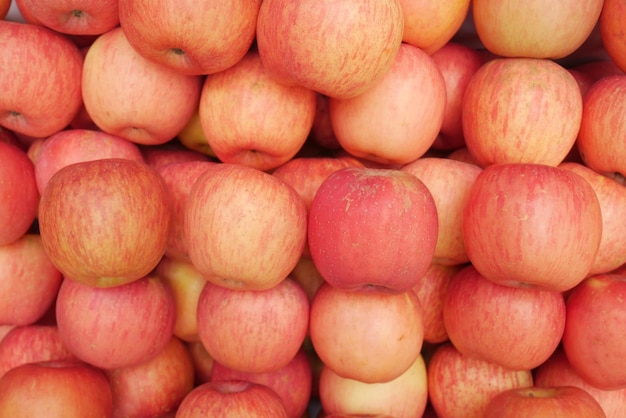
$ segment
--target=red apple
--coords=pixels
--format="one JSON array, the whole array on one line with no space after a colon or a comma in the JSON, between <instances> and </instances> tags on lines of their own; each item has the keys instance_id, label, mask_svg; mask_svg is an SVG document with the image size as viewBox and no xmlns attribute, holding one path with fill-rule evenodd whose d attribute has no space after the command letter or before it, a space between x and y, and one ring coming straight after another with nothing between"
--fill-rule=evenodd
<instances>
[{"instance_id":1,"label":"red apple","mask_svg":"<svg viewBox=\"0 0 626 418\"><path fill-rule=\"evenodd\" d=\"M464 212L463 232L467 253L476 270L489 279L499 284L531 286L556 291L566 291L580 283L588 274L596 257L601 240L602 224L601 207L594 190L584 178L575 173L561 168L537 164L514 163L510 164L495 164L484 169L475 180Z\"/></svg>"},{"instance_id":2,"label":"red apple","mask_svg":"<svg viewBox=\"0 0 626 418\"><path fill-rule=\"evenodd\" d=\"M299 283L307 295L309 302L312 301L315 294L319 288L325 281L319 272L313 261L310 257L306 257L302 256L292 271L289 275L290 278Z\"/></svg>"},{"instance_id":3,"label":"red apple","mask_svg":"<svg viewBox=\"0 0 626 418\"><path fill-rule=\"evenodd\" d=\"M369 383L389 382L408 370L420 353L424 332L423 317L424 313L416 294L410 290L404 293L394 293L378 290L374 287L360 290L343 290L325 283L317 291L311 305L309 330L312 343L315 351L324 364L342 377Z\"/></svg>"},{"instance_id":4,"label":"red apple","mask_svg":"<svg viewBox=\"0 0 626 418\"><path fill-rule=\"evenodd\" d=\"M7 325L27 325L37 322L53 304L62 281L62 275L51 262L45 251L39 235L27 233L13 243L0 246L0 294L5 295L0 301L0 324Z\"/></svg>"},{"instance_id":5,"label":"red apple","mask_svg":"<svg viewBox=\"0 0 626 418\"><path fill-rule=\"evenodd\" d=\"M305 204L295 190L279 179L269 174L247 166L222 163L209 168L197 179L189 195L185 212L185 236L191 261L201 274L208 280L230 288L260 290L269 289L285 279L298 262L306 242L307 213Z\"/></svg>"},{"instance_id":6,"label":"red apple","mask_svg":"<svg viewBox=\"0 0 626 418\"><path fill-rule=\"evenodd\" d=\"M233 66L207 77L202 88L199 106L199 116L202 129L208 144L217 157L223 162L242 164L265 171L278 167L293 158L302 147L310 132L316 112L316 93L312 90L299 86L288 86L277 83L261 62L258 52L252 49Z\"/></svg>"},{"instance_id":7,"label":"red apple","mask_svg":"<svg viewBox=\"0 0 626 418\"><path fill-rule=\"evenodd\" d=\"M112 397L110 385L102 371L81 362L71 362L40 362L21 365L11 370L0 378L0 416L20 418L33 417L54 416L72 418L98 418L112 416Z\"/></svg>"},{"instance_id":8,"label":"red apple","mask_svg":"<svg viewBox=\"0 0 626 418\"><path fill-rule=\"evenodd\" d=\"M537 163L556 166L566 157L576 140L582 117L582 96L577 81L568 70L551 60L524 58L500 58L491 60L478 69L466 87L462 108L462 123L466 146L477 161L482 167L497 163Z\"/></svg>"},{"instance_id":9,"label":"red apple","mask_svg":"<svg viewBox=\"0 0 626 418\"><path fill-rule=\"evenodd\" d=\"M22 144L22 143L16 134L11 131L11 130L4 128L0 126L0 142L5 142L9 144L13 145L23 150L25 149L25 144Z\"/></svg>"},{"instance_id":10,"label":"red apple","mask_svg":"<svg viewBox=\"0 0 626 418\"><path fill-rule=\"evenodd\" d=\"M301 85L330 97L345 98L357 96L366 90L389 70L401 45L404 23L402 7L399 0L369 0L363 4L350 1L319 2L312 0L294 2L289 0L264 0L258 14L256 40L262 62L276 79L284 83Z\"/></svg>"},{"instance_id":11,"label":"red apple","mask_svg":"<svg viewBox=\"0 0 626 418\"><path fill-rule=\"evenodd\" d=\"M242 0L227 2L216 1L194 2L138 1L120 0L119 5L119 17L121 25L131 45L143 56L163 66L183 74L192 75L212 74L226 69L234 65L244 56L251 46L255 36L256 22L261 0L246 1Z\"/></svg>"},{"instance_id":12,"label":"red apple","mask_svg":"<svg viewBox=\"0 0 626 418\"><path fill-rule=\"evenodd\" d=\"M259 373L274 371L286 366L298 352L307 334L309 318L309 302L303 289L291 279L285 279L270 289L262 290L251 290L231 289L208 282L205 286L198 301L197 320L199 338L208 352L217 362L239 371Z\"/></svg>"},{"instance_id":13,"label":"red apple","mask_svg":"<svg viewBox=\"0 0 626 418\"><path fill-rule=\"evenodd\" d=\"M37 215L40 196L36 185L34 165L25 151L9 143L0 142L0 195L2 199L0 203L0 246L15 242L28 231Z\"/></svg>"},{"instance_id":14,"label":"red apple","mask_svg":"<svg viewBox=\"0 0 626 418\"><path fill-rule=\"evenodd\" d=\"M316 112L309 136L310 139L321 146L322 148L330 150L339 150L341 147L338 142L331 123L329 111L329 104L330 98L322 94L318 93L316 95Z\"/></svg>"},{"instance_id":15,"label":"red apple","mask_svg":"<svg viewBox=\"0 0 626 418\"><path fill-rule=\"evenodd\" d=\"M331 173L318 189L310 208L308 230L308 242L312 258L321 275L328 283L343 289L355 289L371 286L379 286L395 292L403 292L412 288L421 275L425 273L432 260L438 236L437 211L433 197L425 185L416 176L399 170L350 167Z\"/></svg>"},{"instance_id":16,"label":"red apple","mask_svg":"<svg viewBox=\"0 0 626 418\"><path fill-rule=\"evenodd\" d=\"M106 288L99 288L83 284L71 279L66 279L59 290L56 305L56 315L59 332L64 343L70 351L80 359L99 368L108 369L134 365L147 361L157 355L169 341L173 335L173 328L175 320L175 303L170 289L160 280L153 276L147 276L127 284Z\"/></svg>"},{"instance_id":17,"label":"red apple","mask_svg":"<svg viewBox=\"0 0 626 418\"><path fill-rule=\"evenodd\" d=\"M624 35L623 24L626 17L626 3L622 0L604 0L602 10L599 19L599 27L601 35L602 44L612 60L622 71L626 71L626 36Z\"/></svg>"},{"instance_id":18,"label":"red apple","mask_svg":"<svg viewBox=\"0 0 626 418\"><path fill-rule=\"evenodd\" d=\"M49 29L37 25L0 20L0 39L3 46L0 61L0 89L3 93L0 97L0 125L17 133L35 137L47 137L65 128L78 112L82 103L81 92L81 75L83 59L78 47L67 38Z\"/></svg>"},{"instance_id":19,"label":"red apple","mask_svg":"<svg viewBox=\"0 0 626 418\"><path fill-rule=\"evenodd\" d=\"M510 389L499 394L492 398L485 411L484 418L512 418L535 417L571 417L576 416L590 418L605 418L606 416L599 403L587 392L577 386L558 386L556 387L537 387Z\"/></svg>"},{"instance_id":20,"label":"red apple","mask_svg":"<svg viewBox=\"0 0 626 418\"><path fill-rule=\"evenodd\" d=\"M196 385L198 385L209 382L211 378L211 373L215 362L202 343L199 340L187 343L188 348L194 365L194 380Z\"/></svg>"},{"instance_id":21,"label":"red apple","mask_svg":"<svg viewBox=\"0 0 626 418\"><path fill-rule=\"evenodd\" d=\"M96 125L104 131L140 144L155 145L170 141L181 131L197 107L202 81L201 76L189 76L177 73L139 55L129 43L121 27L117 27L97 37L85 55L82 77L82 93L86 110Z\"/></svg>"},{"instance_id":22,"label":"red apple","mask_svg":"<svg viewBox=\"0 0 626 418\"><path fill-rule=\"evenodd\" d=\"M446 343L437 347L428 364L428 371L427 375L429 399L439 417L449 417L482 418L490 401L501 392L511 389L529 387L533 386L533 378L530 370L517 371L508 369L493 363L475 359L461 354L452 344Z\"/></svg>"},{"instance_id":23,"label":"red apple","mask_svg":"<svg viewBox=\"0 0 626 418\"><path fill-rule=\"evenodd\" d=\"M435 62L431 56L417 47L403 43L395 57L394 63L384 75L364 92L356 97L340 99L331 97L329 104L330 117L334 133L342 148L355 156L386 164L406 164L424 155L434 142L442 125L446 101L446 89L445 82Z\"/></svg>"},{"instance_id":24,"label":"red apple","mask_svg":"<svg viewBox=\"0 0 626 418\"><path fill-rule=\"evenodd\" d=\"M39 210L39 224L42 242L53 264L67 277L94 286L113 286L127 283L145 276L158 264L166 249L170 230L171 213L171 199L163 179L146 164L126 159L102 159L72 164L63 168L51 177L42 195Z\"/></svg>"},{"instance_id":25,"label":"red apple","mask_svg":"<svg viewBox=\"0 0 626 418\"><path fill-rule=\"evenodd\" d=\"M289 418L280 398L273 390L266 386L245 381L219 381L217 382L209 382L196 387L187 395L179 407L176 416L178 418L200 418L208 416L218 418L245 417L252 418Z\"/></svg>"},{"instance_id":26,"label":"red apple","mask_svg":"<svg viewBox=\"0 0 626 418\"><path fill-rule=\"evenodd\" d=\"M12 4L12 0L1 0L0 3L0 19L5 19L7 16Z\"/></svg>"},{"instance_id":27,"label":"red apple","mask_svg":"<svg viewBox=\"0 0 626 418\"><path fill-rule=\"evenodd\" d=\"M172 140L164 144L156 145L139 146L145 162L150 166L158 171L163 167L172 163L193 162L214 162L210 157L205 154L199 152L188 148L176 140Z\"/></svg>"}]
</instances>

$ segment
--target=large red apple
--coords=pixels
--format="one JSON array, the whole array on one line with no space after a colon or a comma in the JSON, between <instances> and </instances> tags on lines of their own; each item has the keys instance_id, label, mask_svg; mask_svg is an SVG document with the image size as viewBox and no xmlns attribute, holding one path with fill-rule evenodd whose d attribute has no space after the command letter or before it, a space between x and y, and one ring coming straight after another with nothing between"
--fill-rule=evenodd
<instances>
[{"instance_id":1,"label":"large red apple","mask_svg":"<svg viewBox=\"0 0 626 418\"><path fill-rule=\"evenodd\" d=\"M285 279L298 262L306 242L307 212L304 202L293 188L272 175L247 166L222 163L209 168L197 179L189 195L185 212L185 235L190 258L195 267L210 281L233 288L262 290L269 289Z\"/></svg>"},{"instance_id":2,"label":"large red apple","mask_svg":"<svg viewBox=\"0 0 626 418\"><path fill-rule=\"evenodd\" d=\"M566 157L576 140L582 117L582 96L578 83L568 70L551 60L524 58L499 58L489 61L476 71L466 87L462 106L462 125L466 146L479 164L484 167L496 163L534 163L557 165Z\"/></svg>"},{"instance_id":3,"label":"large red apple","mask_svg":"<svg viewBox=\"0 0 626 418\"><path fill-rule=\"evenodd\" d=\"M622 0L604 0L601 14L599 20L599 27L601 35L602 45L612 60L622 71L626 71L626 37L623 29L626 16L626 3Z\"/></svg>"},{"instance_id":4,"label":"large red apple","mask_svg":"<svg viewBox=\"0 0 626 418\"><path fill-rule=\"evenodd\" d=\"M199 116L202 129L208 144L217 157L223 162L243 164L265 171L278 167L293 158L302 147L310 132L316 112L316 93L311 89L296 85L290 86L279 84L271 75L262 63L257 50L252 50L232 66L207 77L202 88L199 106Z\"/></svg>"},{"instance_id":5,"label":"large red apple","mask_svg":"<svg viewBox=\"0 0 626 418\"><path fill-rule=\"evenodd\" d=\"M414 175L399 170L350 167L335 172L328 176L318 189L309 210L308 243L312 258L321 275L328 283L343 289L355 289L372 286L379 286L395 292L402 292L411 289L422 274L426 272L432 260L438 236L437 210L434 199L427 187Z\"/></svg>"},{"instance_id":6,"label":"large red apple","mask_svg":"<svg viewBox=\"0 0 626 418\"><path fill-rule=\"evenodd\" d=\"M46 137L64 129L77 114L82 104L81 91L81 75L83 64L83 57L77 46L68 39L61 35L41 26L31 24L0 20L0 42L3 46L0 61L0 125L17 133L33 137Z\"/></svg>"},{"instance_id":7,"label":"large red apple","mask_svg":"<svg viewBox=\"0 0 626 418\"><path fill-rule=\"evenodd\" d=\"M51 177L42 195L39 210L39 226L43 245L53 264L65 275L73 280L96 286L112 286L130 282L146 275L157 265L165 251L169 236L172 213L170 196L162 178L146 164L126 159L103 159L72 164L63 168Z\"/></svg>"},{"instance_id":8,"label":"large red apple","mask_svg":"<svg viewBox=\"0 0 626 418\"><path fill-rule=\"evenodd\" d=\"M86 285L70 279L66 279L59 290L56 305L56 317L60 336L67 348L80 359L99 368L108 369L130 366L147 361L157 355L170 340L173 335L173 329L175 318L175 303L170 290L161 280L152 276L147 276L130 283L113 287L101 288Z\"/></svg>"},{"instance_id":9,"label":"large red apple","mask_svg":"<svg viewBox=\"0 0 626 418\"><path fill-rule=\"evenodd\" d=\"M475 268L485 277L497 283L511 285L533 286L549 290L564 291L573 288L587 276L594 262L601 241L602 223L601 207L594 190L584 178L568 170L546 165L517 163L519 164L495 164L484 169L478 176L473 184L463 218L463 233L468 256Z\"/></svg>"},{"instance_id":10,"label":"large red apple","mask_svg":"<svg viewBox=\"0 0 626 418\"><path fill-rule=\"evenodd\" d=\"M370 0L358 3L348 0L319 2L314 0L297 1L285 0L267 0L262 3L258 16L256 39L261 60L271 74L282 83L302 85L330 97L344 98L357 96L366 90L389 70L402 43L404 23L402 7L399 0Z\"/></svg>"}]
</instances>

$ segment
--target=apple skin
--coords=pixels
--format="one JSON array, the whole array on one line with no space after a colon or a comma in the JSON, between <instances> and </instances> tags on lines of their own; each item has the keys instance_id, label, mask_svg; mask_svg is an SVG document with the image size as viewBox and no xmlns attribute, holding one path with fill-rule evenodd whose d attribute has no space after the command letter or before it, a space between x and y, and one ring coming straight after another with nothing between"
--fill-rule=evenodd
<instances>
[{"instance_id":1,"label":"apple skin","mask_svg":"<svg viewBox=\"0 0 626 418\"><path fill-rule=\"evenodd\" d=\"M241 165L222 163L208 168L196 181L188 197L185 213L185 235L190 259L199 272L209 281L235 289L264 290L271 288L284 280L297 263L306 244L307 212L304 202L293 188L272 175L253 168Z\"/></svg>"},{"instance_id":2,"label":"apple skin","mask_svg":"<svg viewBox=\"0 0 626 418\"><path fill-rule=\"evenodd\" d=\"M265 0L262 4L258 14L256 40L258 49L263 64L278 81L287 84L298 84L330 97L341 98L354 97L362 93L389 70L401 45L404 25L403 11L399 0L372 0L358 4L351 1L319 2L312 0L293 2L289 0Z\"/></svg>"},{"instance_id":3,"label":"apple skin","mask_svg":"<svg viewBox=\"0 0 626 418\"><path fill-rule=\"evenodd\" d=\"M205 75L222 71L236 64L251 47L255 36L256 22L261 0L246 1L242 0L228 2L214 1L196 2L138 1L120 0L119 5L119 17L121 25L132 46L143 56L152 61L177 72L188 75Z\"/></svg>"},{"instance_id":4,"label":"apple skin","mask_svg":"<svg viewBox=\"0 0 626 418\"><path fill-rule=\"evenodd\" d=\"M308 241L311 256L322 277L331 285L344 289L355 289L371 286L377 286L401 293L411 289L420 276L426 272L432 260L438 236L438 217L435 201L427 187L414 175L399 170L350 167L336 171L328 176L319 188L309 210Z\"/></svg>"},{"instance_id":5,"label":"apple skin","mask_svg":"<svg viewBox=\"0 0 626 418\"><path fill-rule=\"evenodd\" d=\"M380 290L375 287L358 290L345 290L323 283L317 291L311 304L309 326L309 334L315 351L324 364L343 377L367 383L389 382L408 370L420 353L423 341L423 310L415 293L410 290L404 293L394 293Z\"/></svg>"},{"instance_id":6,"label":"apple skin","mask_svg":"<svg viewBox=\"0 0 626 418\"><path fill-rule=\"evenodd\" d=\"M280 398L272 389L263 385L245 381L226 381L208 382L194 388L185 398L180 405L176 414L176 418L195 418L208 417L223 418L238 417L261 418L289 418Z\"/></svg>"},{"instance_id":7,"label":"apple skin","mask_svg":"<svg viewBox=\"0 0 626 418\"><path fill-rule=\"evenodd\" d=\"M82 95L85 108L95 124L102 130L139 144L156 145L165 143L173 139L183 128L198 106L202 80L201 76L185 76L149 60L138 54L129 43L122 28L118 26L98 37L89 48L85 56L82 75Z\"/></svg>"},{"instance_id":8,"label":"apple skin","mask_svg":"<svg viewBox=\"0 0 626 418\"><path fill-rule=\"evenodd\" d=\"M35 137L47 137L65 128L78 112L82 104L81 89L81 76L83 64L83 57L77 46L62 35L44 27L26 23L0 20L0 39L3 46L3 52L0 58L0 89L3 93L0 99L0 125L17 133Z\"/></svg>"},{"instance_id":9,"label":"apple skin","mask_svg":"<svg viewBox=\"0 0 626 418\"><path fill-rule=\"evenodd\" d=\"M548 59L516 58L498 58L489 61L479 68L466 86L462 107L462 125L466 145L479 164L484 167L496 163L533 163L556 165L563 161L576 141L582 117L583 102L580 87L570 72L560 65Z\"/></svg>"},{"instance_id":10,"label":"apple skin","mask_svg":"<svg viewBox=\"0 0 626 418\"><path fill-rule=\"evenodd\" d=\"M194 366L188 348L180 339L173 337L167 344L156 356L145 362L132 366L106 370L105 373L110 383L113 399L113 417L157 417L176 410L181 401L194 388Z\"/></svg>"},{"instance_id":11,"label":"apple skin","mask_svg":"<svg viewBox=\"0 0 626 418\"><path fill-rule=\"evenodd\" d=\"M81 362L73 361L57 362L40 362L21 365L11 370L0 378L0 416L12 417L57 416L72 418L99 418L112 416L112 394L108 380L101 370Z\"/></svg>"},{"instance_id":12,"label":"apple skin","mask_svg":"<svg viewBox=\"0 0 626 418\"><path fill-rule=\"evenodd\" d=\"M484 418L505 418L544 417L568 417L605 418L606 416L599 403L587 392L577 386L560 386L558 387L537 387L510 389L499 394L492 398L485 411Z\"/></svg>"},{"instance_id":13,"label":"apple skin","mask_svg":"<svg viewBox=\"0 0 626 418\"><path fill-rule=\"evenodd\" d=\"M607 390L613 390L626 388L626 373L622 365L623 353L626 348L626 339L622 338L621 325L626 318L626 310L623 305L623 299L626 294L626 276L619 274L599 274L587 278L570 292L567 299L567 317L562 342L563 349L573 369L585 380L594 386Z\"/></svg>"},{"instance_id":14,"label":"apple skin","mask_svg":"<svg viewBox=\"0 0 626 418\"><path fill-rule=\"evenodd\" d=\"M306 411L311 398L312 380L312 369L307 354L301 348L291 361L283 367L275 371L262 373L252 373L239 371L225 366L218 362L214 362L210 377L210 381L238 380L247 381L264 385L270 388L279 395L287 413L290 418L301 418Z\"/></svg>"},{"instance_id":15,"label":"apple skin","mask_svg":"<svg viewBox=\"0 0 626 418\"><path fill-rule=\"evenodd\" d=\"M167 245L172 217L171 198L163 179L152 169L144 163L130 160L109 158L72 164L61 169L51 177L41 197L39 209L39 225L42 242L51 261L65 276L89 285L104 287L120 285L143 277L154 269L164 254Z\"/></svg>"},{"instance_id":16,"label":"apple skin","mask_svg":"<svg viewBox=\"0 0 626 418\"><path fill-rule=\"evenodd\" d=\"M0 19L3 20L6 18L11 7L12 1L10 0L0 0Z\"/></svg>"},{"instance_id":17,"label":"apple skin","mask_svg":"<svg viewBox=\"0 0 626 418\"><path fill-rule=\"evenodd\" d=\"M425 411L428 399L427 388L427 372L423 357L419 355L408 369L398 377L388 382L371 384L339 376L328 367L323 365L320 377L320 401L325 417L381 417L408 418L421 417Z\"/></svg>"},{"instance_id":18,"label":"apple skin","mask_svg":"<svg viewBox=\"0 0 626 418\"><path fill-rule=\"evenodd\" d=\"M506 57L553 58L563 58L573 53L582 45L592 32L599 18L603 4L603 0L562 0L553 3L554 7L547 8L545 3L539 0L532 0L519 5L492 0L479 0L472 2L473 18L477 35L488 50L497 55Z\"/></svg>"},{"instance_id":19,"label":"apple skin","mask_svg":"<svg viewBox=\"0 0 626 418\"><path fill-rule=\"evenodd\" d=\"M175 302L170 289L155 276L147 276L127 284L106 288L100 288L86 285L70 279L66 279L59 290L56 305L56 319L61 339L69 350L80 359L99 368L108 369L130 366L147 361L159 353L172 337L175 318Z\"/></svg>"},{"instance_id":20,"label":"apple skin","mask_svg":"<svg viewBox=\"0 0 626 418\"><path fill-rule=\"evenodd\" d=\"M621 0L604 0L602 10L599 19L599 28L601 36L602 44L611 59L622 71L626 71L626 38L623 31L623 23L626 16L626 4Z\"/></svg>"},{"instance_id":21,"label":"apple skin","mask_svg":"<svg viewBox=\"0 0 626 418\"><path fill-rule=\"evenodd\" d=\"M286 366L298 352L307 334L309 318L309 303L306 294L299 284L288 278L268 290L251 290L231 289L207 282L198 299L197 322L199 338L209 354L218 362L235 370L258 373L274 371Z\"/></svg>"},{"instance_id":22,"label":"apple skin","mask_svg":"<svg viewBox=\"0 0 626 418\"><path fill-rule=\"evenodd\" d=\"M482 276L472 265L468 265L451 278L443 302L443 318L448 337L457 350L467 356L496 364L514 370L529 370L538 366L550 357L559 344L565 326L566 312L564 296L559 292L507 286L495 283Z\"/></svg>"},{"instance_id":23,"label":"apple skin","mask_svg":"<svg viewBox=\"0 0 626 418\"><path fill-rule=\"evenodd\" d=\"M342 148L352 155L386 164L406 164L424 155L434 142L442 125L446 101L446 91L445 82L437 66L431 56L417 47L403 43L397 53L390 69L364 92L355 97L344 99L331 98L329 102L330 119L336 137Z\"/></svg>"},{"instance_id":24,"label":"apple skin","mask_svg":"<svg viewBox=\"0 0 626 418\"><path fill-rule=\"evenodd\" d=\"M62 275L51 262L46 253L39 235L27 233L13 243L0 246L0 294L12 296L0 299L0 324L21 326L34 323L40 319L53 304L62 281Z\"/></svg>"},{"instance_id":25,"label":"apple skin","mask_svg":"<svg viewBox=\"0 0 626 418\"><path fill-rule=\"evenodd\" d=\"M473 184L463 218L463 234L468 256L475 268L487 278L497 283L514 286L522 285L556 291L565 291L574 287L586 277L592 266L600 245L602 228L601 207L595 192L586 180L577 174L561 168L537 164L514 163L490 165L480 173Z\"/></svg>"},{"instance_id":26,"label":"apple skin","mask_svg":"<svg viewBox=\"0 0 626 418\"><path fill-rule=\"evenodd\" d=\"M0 246L9 244L16 241L28 231L36 217L40 196L36 185L34 165L25 151L11 144L4 142L0 142L0 187L0 194L3 198L0 204Z\"/></svg>"},{"instance_id":27,"label":"apple skin","mask_svg":"<svg viewBox=\"0 0 626 418\"><path fill-rule=\"evenodd\" d=\"M531 370L514 371L492 363L475 359L462 354L449 342L438 346L428 362L428 371L427 375L429 399L434 409L439 417L453 417L482 418L488 403L499 393L509 389L530 387L534 384Z\"/></svg>"}]
</instances>

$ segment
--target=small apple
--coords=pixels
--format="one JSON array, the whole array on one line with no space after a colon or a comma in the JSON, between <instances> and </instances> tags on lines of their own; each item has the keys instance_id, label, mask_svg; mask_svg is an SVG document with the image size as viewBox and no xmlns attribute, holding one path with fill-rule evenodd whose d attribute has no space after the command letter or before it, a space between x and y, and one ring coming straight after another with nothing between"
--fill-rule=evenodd
<instances>
[{"instance_id":1,"label":"small apple","mask_svg":"<svg viewBox=\"0 0 626 418\"><path fill-rule=\"evenodd\" d=\"M202 129L199 113L199 107L193 114L183 129L178 133L177 138L181 144L190 149L213 158L217 158L214 151L211 148Z\"/></svg>"},{"instance_id":2,"label":"small apple","mask_svg":"<svg viewBox=\"0 0 626 418\"><path fill-rule=\"evenodd\" d=\"M626 18L626 4L621 0L604 0L601 13L599 19L599 27L601 35L602 44L613 62L623 71L626 71L626 38L624 35L623 26L624 18Z\"/></svg>"}]
</instances>

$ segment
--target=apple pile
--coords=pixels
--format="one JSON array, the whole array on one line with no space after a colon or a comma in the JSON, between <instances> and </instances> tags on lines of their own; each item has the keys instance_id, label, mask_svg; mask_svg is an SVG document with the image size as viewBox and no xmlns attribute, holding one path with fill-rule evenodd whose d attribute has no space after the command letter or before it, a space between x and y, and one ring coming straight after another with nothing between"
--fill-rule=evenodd
<instances>
[{"instance_id":1,"label":"apple pile","mask_svg":"<svg viewBox=\"0 0 626 418\"><path fill-rule=\"evenodd\" d=\"M626 417L626 234L626 0L495 1L321 0L150 1L146 0L0 0L0 351L0 418L28 416L99 417L484 417L573 416Z\"/></svg>"}]
</instances>

